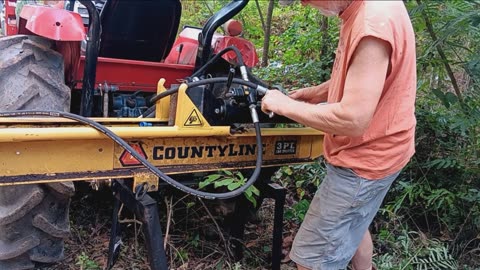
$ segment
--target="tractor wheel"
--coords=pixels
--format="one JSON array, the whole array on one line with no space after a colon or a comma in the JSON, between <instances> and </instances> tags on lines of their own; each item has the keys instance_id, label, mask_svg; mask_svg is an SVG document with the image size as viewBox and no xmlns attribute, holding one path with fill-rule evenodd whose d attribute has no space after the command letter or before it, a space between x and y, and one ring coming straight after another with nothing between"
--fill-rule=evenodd
<instances>
[{"instance_id":1,"label":"tractor wheel","mask_svg":"<svg viewBox=\"0 0 480 270\"><path fill-rule=\"evenodd\" d=\"M35 262L44 263L53 263L63 259L64 253L64 239L68 237L70 232L69 217L68 218L70 199L76 189L71 181L66 183L38 184L0 187L0 269L6 269L13 270L34 268ZM70 105L70 90L64 83L64 69L62 56L51 49L52 43L42 38L29 36L13 36L0 38L0 111L31 110L52 110L69 111Z\"/></svg>"}]
</instances>

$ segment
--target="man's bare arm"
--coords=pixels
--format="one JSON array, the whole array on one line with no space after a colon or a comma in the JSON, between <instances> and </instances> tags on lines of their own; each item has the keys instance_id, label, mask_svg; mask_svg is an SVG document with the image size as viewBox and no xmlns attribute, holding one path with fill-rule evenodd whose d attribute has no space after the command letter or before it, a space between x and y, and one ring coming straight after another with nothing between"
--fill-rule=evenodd
<instances>
[{"instance_id":1,"label":"man's bare arm","mask_svg":"<svg viewBox=\"0 0 480 270\"><path fill-rule=\"evenodd\" d=\"M390 45L386 42L373 37L365 37L360 42L353 56L346 78L343 98L339 103L335 103L323 105L316 105L294 100L284 95L277 91L269 91L262 101L262 111L271 111L277 114L285 116L295 121L310 127L324 131L331 134L341 135L354 137L363 135L370 123L383 90L388 68L391 51Z\"/></svg>"}]
</instances>

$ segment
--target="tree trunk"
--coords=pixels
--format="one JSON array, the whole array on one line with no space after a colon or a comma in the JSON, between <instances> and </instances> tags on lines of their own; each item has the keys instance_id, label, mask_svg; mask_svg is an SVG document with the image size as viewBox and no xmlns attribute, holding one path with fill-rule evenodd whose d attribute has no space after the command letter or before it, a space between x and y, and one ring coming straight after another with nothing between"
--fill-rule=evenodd
<instances>
[{"instance_id":1,"label":"tree trunk","mask_svg":"<svg viewBox=\"0 0 480 270\"><path fill-rule=\"evenodd\" d=\"M431 22L430 19L425 11L426 10L422 10L422 16L425 22L426 27L428 32L434 43L437 43L436 48L439 55L445 67L447 73L451 81L454 90L460 103L463 103L463 98L459 87L456 79L447 58L445 53L441 45L438 41L438 39L434 30ZM416 0L416 1L419 6L423 5L421 0Z\"/></svg>"},{"instance_id":2,"label":"tree trunk","mask_svg":"<svg viewBox=\"0 0 480 270\"><path fill-rule=\"evenodd\" d=\"M263 52L262 57L262 61L261 66L265 68L268 64L268 58L270 42L271 26L273 13L274 5L275 4L274 0L270 0L269 3L267 14L267 18L265 27L264 36Z\"/></svg>"},{"instance_id":3,"label":"tree trunk","mask_svg":"<svg viewBox=\"0 0 480 270\"><path fill-rule=\"evenodd\" d=\"M265 34L266 29L265 22L262 11L261 12L261 8L258 1L260 0L255 0L256 5L260 19L261 20L262 28L262 29Z\"/></svg>"}]
</instances>

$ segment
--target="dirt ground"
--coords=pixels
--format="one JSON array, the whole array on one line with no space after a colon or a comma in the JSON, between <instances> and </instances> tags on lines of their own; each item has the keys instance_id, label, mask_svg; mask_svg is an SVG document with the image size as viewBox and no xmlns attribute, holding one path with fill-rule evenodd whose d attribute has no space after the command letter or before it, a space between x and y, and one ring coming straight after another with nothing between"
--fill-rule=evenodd
<instances>
[{"instance_id":1,"label":"dirt ground","mask_svg":"<svg viewBox=\"0 0 480 270\"><path fill-rule=\"evenodd\" d=\"M227 226L225 220L218 212L229 211L217 205L212 205L207 202L201 202L195 198L181 194L176 194L172 196L159 197L159 211L168 260L172 270L189 269L270 269L274 200L265 200L257 213L247 225L243 244L244 248L243 259L235 261ZM53 265L46 265L39 268L45 270L84 270L105 269L107 258L111 222L113 198L108 190L97 192L85 190L77 191L70 208L71 234L65 245L65 260L59 264ZM120 256L113 269L120 270L138 270L149 269L140 223L129 213L123 210L120 218L122 226L122 244ZM286 223L284 230L284 244L283 253L288 253L296 227L295 223ZM281 268L286 270L295 269L291 263L284 262Z\"/></svg>"}]
</instances>

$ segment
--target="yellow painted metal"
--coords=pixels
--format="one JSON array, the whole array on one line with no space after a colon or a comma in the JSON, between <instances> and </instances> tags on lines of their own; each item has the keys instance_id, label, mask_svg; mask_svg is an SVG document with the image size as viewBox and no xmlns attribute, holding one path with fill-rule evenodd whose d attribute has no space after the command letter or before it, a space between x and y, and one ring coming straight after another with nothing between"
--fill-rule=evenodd
<instances>
[{"instance_id":1,"label":"yellow painted metal","mask_svg":"<svg viewBox=\"0 0 480 270\"><path fill-rule=\"evenodd\" d=\"M67 125L77 125L77 121L72 120L64 118L52 117L18 117L12 118L4 117L0 117L0 128L3 127L10 126L14 124L18 124L18 126L38 126L39 124L46 125L60 124ZM102 118L92 117L91 120L101 123L106 124L120 124L125 125L129 123L132 124L137 124L140 122L144 122L146 118L115 118L117 117ZM157 123L166 121L155 118L148 118L149 122L153 122Z\"/></svg>"},{"instance_id":2,"label":"yellow painted metal","mask_svg":"<svg viewBox=\"0 0 480 270\"><path fill-rule=\"evenodd\" d=\"M54 127L42 128L38 127L24 128L0 128L0 143L5 142L47 141L66 140L93 140L106 138L104 134L97 131L89 127L80 126L64 127ZM128 126L113 126L108 128L119 136L125 139L158 138L156 137L193 137L216 136L231 136L230 127L224 126L191 129L187 128L181 129L175 126L150 127ZM310 128L262 128L262 136L273 136L296 135L322 136L323 133ZM255 132L251 131L238 134L235 136L253 136Z\"/></svg>"},{"instance_id":3,"label":"yellow painted metal","mask_svg":"<svg viewBox=\"0 0 480 270\"><path fill-rule=\"evenodd\" d=\"M133 179L134 183L133 182L134 191L135 193L135 188L139 185L145 185L145 189L149 192L158 191L159 182L159 178L153 174L152 173L144 172L137 172L139 173L134 173Z\"/></svg>"},{"instance_id":4,"label":"yellow painted metal","mask_svg":"<svg viewBox=\"0 0 480 270\"><path fill-rule=\"evenodd\" d=\"M175 125L182 129L197 129L202 127L205 128L209 128L210 126L209 124L200 112L200 111L193 103L186 93L188 86L184 83L179 86L177 101L177 108L175 121Z\"/></svg>"},{"instance_id":5,"label":"yellow painted metal","mask_svg":"<svg viewBox=\"0 0 480 270\"><path fill-rule=\"evenodd\" d=\"M37 177L36 180L23 180L15 181L15 183L7 183L9 182L4 183L0 182L0 187L16 185L37 184L53 183L66 182L76 182L83 181L87 182L96 181L104 181L114 179L126 179L131 178L135 175L132 173L131 175L125 176L117 176L113 173L112 172L112 176L106 177L108 176L102 177L91 177L87 175L76 177L78 178L66 178L50 179L46 180L41 177Z\"/></svg>"},{"instance_id":6,"label":"yellow painted metal","mask_svg":"<svg viewBox=\"0 0 480 270\"><path fill-rule=\"evenodd\" d=\"M4 128L0 129L0 142L42 141L73 140L88 140L101 139L105 138L105 135L89 127L51 127L49 128ZM119 136L125 139L150 138L161 137L189 137L212 136L226 136L230 135L230 127L218 127L206 129L187 129L181 130L177 127L140 127L136 126L124 127L116 126L114 127L109 127L109 129Z\"/></svg>"},{"instance_id":7,"label":"yellow painted metal","mask_svg":"<svg viewBox=\"0 0 480 270\"><path fill-rule=\"evenodd\" d=\"M23 175L34 174L52 174L66 172L99 171L108 168L112 168L112 158L114 151L114 145L113 141L105 140L86 140L81 142L68 140L58 140L60 141L41 142L43 141L15 143L4 143L0 144L0 168L1 176Z\"/></svg>"},{"instance_id":8,"label":"yellow painted metal","mask_svg":"<svg viewBox=\"0 0 480 270\"><path fill-rule=\"evenodd\" d=\"M324 137L322 133L322 136L320 136L310 137L311 141L311 148L312 152L311 152L310 156L316 159L322 155L323 155L323 149Z\"/></svg>"},{"instance_id":9,"label":"yellow painted metal","mask_svg":"<svg viewBox=\"0 0 480 270\"><path fill-rule=\"evenodd\" d=\"M3 176L17 176L35 174L43 175L50 179L57 174L70 174L69 179L85 180L104 179L112 178L112 175L99 175L94 173L129 169L142 168L142 166L124 166L120 161L124 150L109 139L105 138L100 140L54 140L0 143L0 181ZM255 137L243 135L190 137L168 137L149 139L129 140L129 143L136 143L141 145L149 161L154 165L160 167L171 167L180 166L173 173L181 173L199 171L207 171L214 167L223 168L234 168L251 167L254 163L256 152ZM292 136L285 132L284 136L263 136L264 159L265 163L288 164L295 162L313 160L321 155L321 135L316 134ZM85 173L85 178L80 174Z\"/></svg>"},{"instance_id":10,"label":"yellow painted metal","mask_svg":"<svg viewBox=\"0 0 480 270\"><path fill-rule=\"evenodd\" d=\"M55 118L0 118L0 186L16 184L56 182L63 181L86 181L133 177L138 183L147 182L158 187L158 180L141 166L131 166L120 161L125 150L103 134L89 127L83 126L73 121ZM211 126L186 94L187 85L183 84L179 89L175 117L175 126L166 126L169 115L169 98L162 99L157 103L156 118L149 118L148 121L157 124L152 127L140 127L137 123L147 119L117 118L107 118L95 119L104 124L113 132L130 143L141 145L147 158L153 165L167 170L169 174L210 171L216 169L238 169L254 166L256 155L255 131L249 128L243 133L232 134L229 126ZM268 167L311 161L322 155L323 133L309 128L263 128L262 133L264 160ZM165 91L163 79L158 82L158 92Z\"/></svg>"},{"instance_id":11,"label":"yellow painted metal","mask_svg":"<svg viewBox=\"0 0 480 270\"><path fill-rule=\"evenodd\" d=\"M242 163L255 161L256 157L256 146L255 137L245 137L229 136L227 137L201 137L179 138L165 138L147 139L140 142L136 141L131 141L131 143L140 144L145 152L149 161L156 166L166 166L189 165L193 168L211 164ZM263 158L265 161L302 159L317 158L311 156L312 150L312 139L308 136L279 136L271 137L267 136L262 139L264 153ZM116 144L114 156L114 168L121 168L126 167L119 161L125 150ZM289 151L277 152L281 150L276 147L291 144Z\"/></svg>"},{"instance_id":12,"label":"yellow painted metal","mask_svg":"<svg viewBox=\"0 0 480 270\"><path fill-rule=\"evenodd\" d=\"M156 108L155 117L160 120L163 121L168 121L169 119L170 99L171 101L170 95L159 100L156 104ZM165 79L161 78L163 79L160 79L157 85L157 94L159 94L166 91L167 90L164 86L165 82Z\"/></svg>"}]
</instances>

